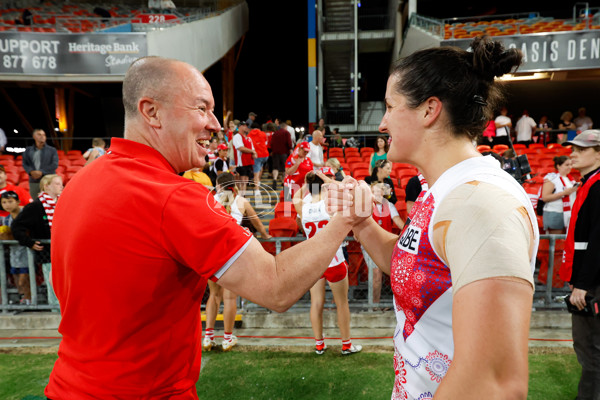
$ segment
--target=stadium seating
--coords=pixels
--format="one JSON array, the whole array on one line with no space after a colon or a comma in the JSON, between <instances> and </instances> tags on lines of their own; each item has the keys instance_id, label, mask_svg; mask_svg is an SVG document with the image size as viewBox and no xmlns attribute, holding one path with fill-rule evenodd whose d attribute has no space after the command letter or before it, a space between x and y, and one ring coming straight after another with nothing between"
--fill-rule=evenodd
<instances>
[{"instance_id":1,"label":"stadium seating","mask_svg":"<svg viewBox=\"0 0 600 400\"><path fill-rule=\"evenodd\" d=\"M354 286L358 285L360 281L365 281L368 276L368 270L362 253L361 246L359 242L353 240L348 242L347 248L348 254L348 262L349 268L348 273L349 285Z\"/></svg>"},{"instance_id":2,"label":"stadium seating","mask_svg":"<svg viewBox=\"0 0 600 400\"><path fill-rule=\"evenodd\" d=\"M275 207L274 212L274 217L277 218L285 217L288 218L296 218L297 214L296 210L292 202L278 202Z\"/></svg>"},{"instance_id":3,"label":"stadium seating","mask_svg":"<svg viewBox=\"0 0 600 400\"><path fill-rule=\"evenodd\" d=\"M299 229L295 217L275 217L269 221L269 234L274 237L293 237L297 236ZM276 254L276 243L272 242L262 242L262 245L265 250L274 255ZM291 247L294 243L287 241L281 243L281 251Z\"/></svg>"},{"instance_id":4,"label":"stadium seating","mask_svg":"<svg viewBox=\"0 0 600 400\"><path fill-rule=\"evenodd\" d=\"M543 238L539 243L537 258L540 262L539 272L537 279L538 283L544 285L547 283L548 275L549 251L549 240ZM555 243L554 262L553 266L552 287L555 288L562 288L565 286L565 282L561 280L558 273L562 262L562 255L565 240L558 239Z\"/></svg>"},{"instance_id":5,"label":"stadium seating","mask_svg":"<svg viewBox=\"0 0 600 400\"><path fill-rule=\"evenodd\" d=\"M360 149L360 153L363 157L366 155L368 155L370 158L370 155L374 153L374 149L370 147L364 147Z\"/></svg>"},{"instance_id":6,"label":"stadium seating","mask_svg":"<svg viewBox=\"0 0 600 400\"><path fill-rule=\"evenodd\" d=\"M404 221L406 221L408 215L407 210L406 202L402 200L403 201L399 200L395 203L396 210L397 210L399 214L401 219Z\"/></svg>"},{"instance_id":7,"label":"stadium seating","mask_svg":"<svg viewBox=\"0 0 600 400\"><path fill-rule=\"evenodd\" d=\"M346 158L347 158L351 156L355 156L361 158L360 152L358 148L352 147L348 147L344 149L344 152Z\"/></svg>"},{"instance_id":8,"label":"stadium seating","mask_svg":"<svg viewBox=\"0 0 600 400\"><path fill-rule=\"evenodd\" d=\"M328 151L328 157L331 158L336 157L334 158L343 159L344 157L344 152L342 148L330 148Z\"/></svg>"},{"instance_id":9,"label":"stadium seating","mask_svg":"<svg viewBox=\"0 0 600 400\"><path fill-rule=\"evenodd\" d=\"M357 168L353 170L352 173L353 178L357 179L358 180L363 180L368 176L370 175L369 172L368 168Z\"/></svg>"},{"instance_id":10,"label":"stadium seating","mask_svg":"<svg viewBox=\"0 0 600 400\"><path fill-rule=\"evenodd\" d=\"M351 165L357 163L362 163L364 162L362 158L359 156L349 156L347 154L345 160L347 161L345 162Z\"/></svg>"}]
</instances>

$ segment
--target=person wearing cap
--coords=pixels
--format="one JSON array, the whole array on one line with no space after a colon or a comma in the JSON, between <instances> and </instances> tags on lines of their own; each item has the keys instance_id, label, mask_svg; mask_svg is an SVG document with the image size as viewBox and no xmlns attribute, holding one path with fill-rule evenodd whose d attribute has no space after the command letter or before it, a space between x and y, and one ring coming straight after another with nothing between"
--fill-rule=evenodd
<instances>
[{"instance_id":1,"label":"person wearing cap","mask_svg":"<svg viewBox=\"0 0 600 400\"><path fill-rule=\"evenodd\" d=\"M303 185L306 174L314 169L312 161L308 156L310 149L310 144L307 142L301 142L294 151L287 159L285 165L284 192L284 198L287 202L291 200L298 189Z\"/></svg>"},{"instance_id":2,"label":"person wearing cap","mask_svg":"<svg viewBox=\"0 0 600 400\"><path fill-rule=\"evenodd\" d=\"M571 145L573 150L571 156L574 168L580 171L582 178L572 210L563 255L563 260L559 273L562 280L569 282L572 292L568 301L582 311L592 298L600 301L600 219L600 130L586 130L570 141L564 142L563 146ZM578 390L577 399L598 399L600 392L600 369L597 364L600 359L600 317L592 314L584 315L572 313L572 326L573 346L582 369Z\"/></svg>"},{"instance_id":3,"label":"person wearing cap","mask_svg":"<svg viewBox=\"0 0 600 400\"><path fill-rule=\"evenodd\" d=\"M252 112L251 111L248 115L248 119L245 121L247 125L247 126L251 127L254 122L255 122L257 115L256 113Z\"/></svg>"},{"instance_id":4,"label":"person wearing cap","mask_svg":"<svg viewBox=\"0 0 600 400\"><path fill-rule=\"evenodd\" d=\"M350 332L350 313L348 301L348 266L342 248L339 247L334 257L329 263L326 271L310 290L311 303L310 318L315 340L315 353L322 356L327 348L324 341L323 330L323 314L325 299L326 281L329 285L334 299L342 344L341 355L350 355L362 351L362 346L352 344ZM329 222L330 218L325 206L326 191L323 186L326 182L325 175L329 175L330 179L334 176L332 169L328 168L323 170L309 171L305 174L303 190L298 191L296 196L305 191L306 195L299 201L295 201L294 205L306 236L308 240L319 232Z\"/></svg>"},{"instance_id":5,"label":"person wearing cap","mask_svg":"<svg viewBox=\"0 0 600 400\"><path fill-rule=\"evenodd\" d=\"M218 156L215 161L211 164L209 176L213 182L213 186L216 186L216 180L219 175L230 170L228 155L228 146L224 143L220 143L217 148L217 154Z\"/></svg>"},{"instance_id":6,"label":"person wearing cap","mask_svg":"<svg viewBox=\"0 0 600 400\"><path fill-rule=\"evenodd\" d=\"M249 129L247 122L243 121L238 125L238 133L235 134L232 141L236 172L240 177L240 181L239 183L241 192L245 194L247 183L249 180L253 179L253 166L255 162L254 160L257 156L252 140L248 137Z\"/></svg>"},{"instance_id":7,"label":"person wearing cap","mask_svg":"<svg viewBox=\"0 0 600 400\"><path fill-rule=\"evenodd\" d=\"M20 207L23 207L33 201L31 197L29 192L23 188L7 182L7 177L5 167L2 165L0 165L0 195L6 191L14 191L18 195ZM0 217L5 217L9 215L8 212L1 208L0 209Z\"/></svg>"}]
</instances>

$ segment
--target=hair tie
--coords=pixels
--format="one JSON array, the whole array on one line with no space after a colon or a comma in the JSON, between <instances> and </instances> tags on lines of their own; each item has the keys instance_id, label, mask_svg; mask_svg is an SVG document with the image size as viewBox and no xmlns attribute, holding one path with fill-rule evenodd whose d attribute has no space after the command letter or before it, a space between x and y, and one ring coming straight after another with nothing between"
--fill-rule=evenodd
<instances>
[{"instance_id":1,"label":"hair tie","mask_svg":"<svg viewBox=\"0 0 600 400\"><path fill-rule=\"evenodd\" d=\"M478 95L474 95L473 98L473 102L482 106L487 106L487 103L482 96Z\"/></svg>"}]
</instances>

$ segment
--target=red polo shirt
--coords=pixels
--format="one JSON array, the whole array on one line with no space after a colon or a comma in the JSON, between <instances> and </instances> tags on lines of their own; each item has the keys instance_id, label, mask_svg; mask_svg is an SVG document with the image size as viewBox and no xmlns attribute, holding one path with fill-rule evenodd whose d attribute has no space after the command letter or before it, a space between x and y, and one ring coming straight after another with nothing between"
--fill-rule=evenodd
<instances>
[{"instance_id":1,"label":"red polo shirt","mask_svg":"<svg viewBox=\"0 0 600 400\"><path fill-rule=\"evenodd\" d=\"M298 189L304 184L305 176L306 174L314 169L312 161L306 156L304 160L300 164L296 172L290 175L286 174L284 181L284 185L290 187L291 196L293 196ZM294 153L288 157L285 164L285 169L290 168L294 165L297 158L297 155Z\"/></svg>"},{"instance_id":2,"label":"red polo shirt","mask_svg":"<svg viewBox=\"0 0 600 400\"><path fill-rule=\"evenodd\" d=\"M61 306L62 319L59 330L63 337L45 395L52 399L197 399L195 384L198 378L201 364L201 302L208 279L220 270L228 268L250 242L251 235L220 207L205 187L176 174L163 156L149 146L113 137L108 153L77 173L64 190L55 211L52 235L52 263L53 285Z\"/></svg>"}]
</instances>

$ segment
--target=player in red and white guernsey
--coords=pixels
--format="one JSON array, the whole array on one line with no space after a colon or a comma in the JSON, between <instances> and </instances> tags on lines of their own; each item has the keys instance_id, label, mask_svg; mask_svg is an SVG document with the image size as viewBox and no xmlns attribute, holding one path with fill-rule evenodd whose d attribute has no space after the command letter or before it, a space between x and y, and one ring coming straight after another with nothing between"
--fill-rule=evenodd
<instances>
[{"instance_id":1,"label":"player in red and white guernsey","mask_svg":"<svg viewBox=\"0 0 600 400\"><path fill-rule=\"evenodd\" d=\"M348 301L348 266L343 253L342 247L339 247L322 278L310 289L311 301L310 319L316 342L315 354L322 355L327 347L324 342L323 329L323 313L325 298L326 281L328 282L332 292L336 306L339 328L342 341L342 355L348 355L362 351L362 346L352 344L350 333L350 313ZM330 217L325 208L325 190L323 189L324 179L313 171L306 173L305 180L306 186L298 194L307 193L303 200L295 202L295 207L307 238L311 238L329 222Z\"/></svg>"},{"instance_id":2,"label":"player in red and white guernsey","mask_svg":"<svg viewBox=\"0 0 600 400\"><path fill-rule=\"evenodd\" d=\"M386 112L378 129L392 138L388 157L390 161L411 163L419 168L429 185L429 191L423 191L415 203L400 237L387 232L367 215L356 217L353 233L383 272L390 275L397 321L394 343L395 380L391 399L526 399L528 390L528 338L533 296L533 273L539 238L536 215L527 195L518 182L502 170L494 158L481 156L473 144L502 100L494 78L510 72L522 62L522 53L486 38L475 38L469 51L451 47L432 48L415 52L395 65L389 78L386 91ZM353 208L341 203L348 180L342 185L331 184L328 193L328 212L340 211L353 214ZM362 182L353 189L354 204L367 204L371 194Z\"/></svg>"}]
</instances>

